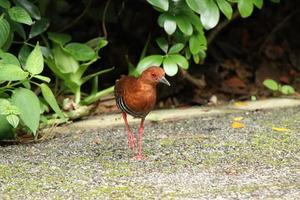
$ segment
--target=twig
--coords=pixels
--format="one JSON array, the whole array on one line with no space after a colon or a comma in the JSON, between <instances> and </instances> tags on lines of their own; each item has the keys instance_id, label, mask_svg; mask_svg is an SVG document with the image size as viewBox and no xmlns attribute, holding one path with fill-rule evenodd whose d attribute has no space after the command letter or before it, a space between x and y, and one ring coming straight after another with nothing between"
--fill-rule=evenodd
<instances>
[{"instance_id":1,"label":"twig","mask_svg":"<svg viewBox=\"0 0 300 200\"><path fill-rule=\"evenodd\" d=\"M265 39L259 49L258 53L261 54L261 53L263 49L269 41L270 41L274 34L280 30L292 16L300 12L300 10L297 10L293 12L284 18L281 22L276 25L278 26L275 26Z\"/></svg>"},{"instance_id":2,"label":"twig","mask_svg":"<svg viewBox=\"0 0 300 200\"><path fill-rule=\"evenodd\" d=\"M85 8L80 15L76 18L70 23L60 30L57 32L62 32L72 27L73 26L85 15L89 8L91 4L92 0L89 0Z\"/></svg>"},{"instance_id":3,"label":"twig","mask_svg":"<svg viewBox=\"0 0 300 200\"><path fill-rule=\"evenodd\" d=\"M108 0L105 5L102 17L102 27L104 38L107 39L108 35L105 22L106 20L106 16L107 10L111 1L112 0Z\"/></svg>"},{"instance_id":4,"label":"twig","mask_svg":"<svg viewBox=\"0 0 300 200\"><path fill-rule=\"evenodd\" d=\"M239 17L239 12L236 10L233 14L231 20L225 20L218 25L218 26L214 28L212 32L210 32L210 33L207 37L207 43L209 47L209 43L210 45L211 43L220 32L226 27L234 20Z\"/></svg>"},{"instance_id":5,"label":"twig","mask_svg":"<svg viewBox=\"0 0 300 200\"><path fill-rule=\"evenodd\" d=\"M204 78L199 79L197 78L196 78L190 74L186 71L182 69L180 69L181 73L184 78L195 86L200 89L202 89L206 86L206 82L205 82Z\"/></svg>"}]
</instances>

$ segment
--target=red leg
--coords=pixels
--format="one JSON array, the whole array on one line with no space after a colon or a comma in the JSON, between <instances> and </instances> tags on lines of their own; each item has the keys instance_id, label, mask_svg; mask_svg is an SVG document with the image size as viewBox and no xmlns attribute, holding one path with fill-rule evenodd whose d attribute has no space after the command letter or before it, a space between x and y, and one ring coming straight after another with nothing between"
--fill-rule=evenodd
<instances>
[{"instance_id":1,"label":"red leg","mask_svg":"<svg viewBox=\"0 0 300 200\"><path fill-rule=\"evenodd\" d=\"M136 159L138 160L142 160L143 159L142 154L142 139L144 127L144 120L146 119L142 118L141 121L140 126L138 132L139 135L138 152Z\"/></svg>"},{"instance_id":2,"label":"red leg","mask_svg":"<svg viewBox=\"0 0 300 200\"><path fill-rule=\"evenodd\" d=\"M128 148L132 150L134 150L135 146L135 140L136 140L133 134L130 129L127 119L127 114L124 112L122 112L122 116L125 122L126 130L127 128L128 138Z\"/></svg>"}]
</instances>

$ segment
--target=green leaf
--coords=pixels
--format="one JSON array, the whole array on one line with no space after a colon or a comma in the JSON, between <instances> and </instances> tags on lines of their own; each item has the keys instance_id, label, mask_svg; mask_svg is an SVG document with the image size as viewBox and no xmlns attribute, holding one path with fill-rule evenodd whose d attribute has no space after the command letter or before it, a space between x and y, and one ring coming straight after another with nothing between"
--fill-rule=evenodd
<instances>
[{"instance_id":1,"label":"green leaf","mask_svg":"<svg viewBox=\"0 0 300 200\"><path fill-rule=\"evenodd\" d=\"M17 5L24 8L30 15L32 17L37 20L40 20L41 18L41 16L39 8L35 5L29 1L27 0L14 0L14 1L16 4Z\"/></svg>"},{"instance_id":2,"label":"green leaf","mask_svg":"<svg viewBox=\"0 0 300 200\"><path fill-rule=\"evenodd\" d=\"M40 47L38 42L33 50L29 55L26 61L25 68L27 71L34 75L39 74L43 71L44 66L44 62L42 53Z\"/></svg>"},{"instance_id":3,"label":"green leaf","mask_svg":"<svg viewBox=\"0 0 300 200\"><path fill-rule=\"evenodd\" d=\"M36 21L34 25L32 26L29 34L29 38L32 38L39 35L48 29L49 25L50 25L49 20L48 20L44 18L43 19Z\"/></svg>"},{"instance_id":4,"label":"green leaf","mask_svg":"<svg viewBox=\"0 0 300 200\"><path fill-rule=\"evenodd\" d=\"M79 64L69 53L65 51L59 46L55 45L54 49L53 50L54 57L55 61L55 63L60 72L65 73L74 73L78 70L79 66Z\"/></svg>"},{"instance_id":5,"label":"green leaf","mask_svg":"<svg viewBox=\"0 0 300 200\"><path fill-rule=\"evenodd\" d=\"M24 27L24 25L23 24L12 21L10 21L11 29L16 31L18 34L18 35L22 37L22 39L26 40L26 33Z\"/></svg>"},{"instance_id":6,"label":"green leaf","mask_svg":"<svg viewBox=\"0 0 300 200\"><path fill-rule=\"evenodd\" d=\"M14 7L13 7L9 9L8 8L8 13L11 19L14 21L25 24L30 25L34 24L33 23L33 22L30 16L27 12L26 10L21 7L17 6L16 6Z\"/></svg>"},{"instance_id":7,"label":"green leaf","mask_svg":"<svg viewBox=\"0 0 300 200\"><path fill-rule=\"evenodd\" d=\"M172 35L176 30L176 25L177 27L175 19L171 15L167 15L169 16L165 19L164 24L164 29L168 35Z\"/></svg>"},{"instance_id":8,"label":"green leaf","mask_svg":"<svg viewBox=\"0 0 300 200\"><path fill-rule=\"evenodd\" d=\"M5 9L9 9L11 5L11 3L7 0L0 0L0 7L1 7Z\"/></svg>"},{"instance_id":9,"label":"green leaf","mask_svg":"<svg viewBox=\"0 0 300 200\"><path fill-rule=\"evenodd\" d=\"M33 77L48 83L52 80L48 77L40 75L34 75Z\"/></svg>"},{"instance_id":10,"label":"green leaf","mask_svg":"<svg viewBox=\"0 0 300 200\"><path fill-rule=\"evenodd\" d=\"M180 30L181 31L185 34L189 36L192 35L193 31L193 28L190 22L183 16L177 16L176 18L176 22Z\"/></svg>"},{"instance_id":11,"label":"green leaf","mask_svg":"<svg viewBox=\"0 0 300 200\"><path fill-rule=\"evenodd\" d=\"M19 115L20 113L19 109L17 109L19 108L11 104L11 102L6 99L1 98L0 101L0 115L11 115L9 114Z\"/></svg>"},{"instance_id":12,"label":"green leaf","mask_svg":"<svg viewBox=\"0 0 300 200\"><path fill-rule=\"evenodd\" d=\"M19 60L12 54L4 52L0 49L0 58L3 60L0 60L0 63L5 64L10 64L20 66Z\"/></svg>"},{"instance_id":13,"label":"green leaf","mask_svg":"<svg viewBox=\"0 0 300 200\"><path fill-rule=\"evenodd\" d=\"M21 66L10 64L0 64L0 82L3 81L12 81L23 80L27 78L29 74L29 73L24 71L19 67Z\"/></svg>"},{"instance_id":14,"label":"green leaf","mask_svg":"<svg viewBox=\"0 0 300 200\"><path fill-rule=\"evenodd\" d=\"M178 67L175 61L172 61L174 60L170 57L168 56L164 59L163 63L163 67L165 72L168 76L174 76L178 71Z\"/></svg>"},{"instance_id":15,"label":"green leaf","mask_svg":"<svg viewBox=\"0 0 300 200\"><path fill-rule=\"evenodd\" d=\"M274 91L278 91L279 87L278 83L275 81L271 79L267 79L263 81L263 85L269 89Z\"/></svg>"},{"instance_id":16,"label":"green leaf","mask_svg":"<svg viewBox=\"0 0 300 200\"><path fill-rule=\"evenodd\" d=\"M20 112L20 118L27 127L32 131L33 135L35 135L39 125L40 115L40 105L39 100L35 93L30 90L23 88L17 88L19 89L15 89L11 99L12 99L12 103L19 108Z\"/></svg>"},{"instance_id":17,"label":"green leaf","mask_svg":"<svg viewBox=\"0 0 300 200\"><path fill-rule=\"evenodd\" d=\"M196 35L194 35L190 37L189 42L189 48L192 54L198 54L201 49L200 46L201 48L201 43L199 39Z\"/></svg>"},{"instance_id":18,"label":"green leaf","mask_svg":"<svg viewBox=\"0 0 300 200\"><path fill-rule=\"evenodd\" d=\"M263 6L263 0L253 0L254 5L258 8L261 9Z\"/></svg>"},{"instance_id":19,"label":"green leaf","mask_svg":"<svg viewBox=\"0 0 300 200\"><path fill-rule=\"evenodd\" d=\"M24 44L23 44L18 54L18 58L22 66L25 66L27 59L31 51L31 49L28 45Z\"/></svg>"},{"instance_id":20,"label":"green leaf","mask_svg":"<svg viewBox=\"0 0 300 200\"><path fill-rule=\"evenodd\" d=\"M140 60L137 66L137 70L140 74L142 72L147 68L151 66L159 66L161 65L163 60L163 56L161 55L152 55L150 56L145 57L141 60Z\"/></svg>"},{"instance_id":21,"label":"green leaf","mask_svg":"<svg viewBox=\"0 0 300 200\"><path fill-rule=\"evenodd\" d=\"M63 45L71 41L71 39L72 39L70 35L61 33L56 33L48 32L48 37L50 41L51 39L51 41L61 45Z\"/></svg>"},{"instance_id":22,"label":"green leaf","mask_svg":"<svg viewBox=\"0 0 300 200\"><path fill-rule=\"evenodd\" d=\"M177 65L184 69L188 69L189 65L187 60L184 56L177 54L173 55L169 55L168 57L172 59Z\"/></svg>"},{"instance_id":23,"label":"green leaf","mask_svg":"<svg viewBox=\"0 0 300 200\"><path fill-rule=\"evenodd\" d=\"M219 7L222 12L226 17L229 21L232 17L233 10L232 8L230 3L229 3L225 0L217 0L218 7Z\"/></svg>"},{"instance_id":24,"label":"green leaf","mask_svg":"<svg viewBox=\"0 0 300 200\"><path fill-rule=\"evenodd\" d=\"M108 44L108 41L101 37L98 37L94 38L90 40L87 43L86 41L86 45L87 45L93 49L98 53L99 50L104 47Z\"/></svg>"},{"instance_id":25,"label":"green leaf","mask_svg":"<svg viewBox=\"0 0 300 200\"><path fill-rule=\"evenodd\" d=\"M6 117L2 115L0 115L0 140L7 139L13 139L15 136L14 131L12 127L8 122L6 119Z\"/></svg>"},{"instance_id":26,"label":"green leaf","mask_svg":"<svg viewBox=\"0 0 300 200\"><path fill-rule=\"evenodd\" d=\"M147 0L147 2L156 7L164 11L168 11L169 7L169 1L167 0Z\"/></svg>"},{"instance_id":27,"label":"green leaf","mask_svg":"<svg viewBox=\"0 0 300 200\"><path fill-rule=\"evenodd\" d=\"M203 0L199 1L200 0L186 0L186 2L190 8L194 11L199 14L203 11Z\"/></svg>"},{"instance_id":28,"label":"green leaf","mask_svg":"<svg viewBox=\"0 0 300 200\"><path fill-rule=\"evenodd\" d=\"M200 18L204 28L208 30L216 26L219 21L220 15L219 9L216 4L214 0L202 0L204 8L203 9L200 14Z\"/></svg>"},{"instance_id":29,"label":"green leaf","mask_svg":"<svg viewBox=\"0 0 300 200\"><path fill-rule=\"evenodd\" d=\"M85 44L79 43L70 43L66 45L65 48L77 61L88 61L94 59L96 55L96 53L92 48Z\"/></svg>"},{"instance_id":30,"label":"green leaf","mask_svg":"<svg viewBox=\"0 0 300 200\"><path fill-rule=\"evenodd\" d=\"M284 85L280 88L280 92L287 95L290 94L294 94L295 92L295 90L292 86L288 85Z\"/></svg>"},{"instance_id":31,"label":"green leaf","mask_svg":"<svg viewBox=\"0 0 300 200\"><path fill-rule=\"evenodd\" d=\"M156 42L160 48L161 49L166 53L168 52L168 43L166 39L161 37L159 38L158 39L157 37Z\"/></svg>"},{"instance_id":32,"label":"green leaf","mask_svg":"<svg viewBox=\"0 0 300 200\"><path fill-rule=\"evenodd\" d=\"M13 128L16 128L18 126L19 122L19 117L17 115L11 114L9 115L7 115L6 118L10 125L12 125Z\"/></svg>"},{"instance_id":33,"label":"green leaf","mask_svg":"<svg viewBox=\"0 0 300 200\"><path fill-rule=\"evenodd\" d=\"M245 0L239 0L238 3L238 9L242 17L245 18L251 15L253 11L253 1Z\"/></svg>"},{"instance_id":34,"label":"green leaf","mask_svg":"<svg viewBox=\"0 0 300 200\"><path fill-rule=\"evenodd\" d=\"M199 54L193 54L193 59L196 64L199 64L200 60L200 58Z\"/></svg>"},{"instance_id":35,"label":"green leaf","mask_svg":"<svg viewBox=\"0 0 300 200\"><path fill-rule=\"evenodd\" d=\"M6 19L2 18L0 18L0 49L2 48L8 39L9 38L10 30L10 26Z\"/></svg>"},{"instance_id":36,"label":"green leaf","mask_svg":"<svg viewBox=\"0 0 300 200\"><path fill-rule=\"evenodd\" d=\"M42 93L43 96L46 101L55 112L61 119L65 119L65 117L63 113L59 107L57 103L56 99L50 88L44 83L43 82L40 86Z\"/></svg>"},{"instance_id":37,"label":"green leaf","mask_svg":"<svg viewBox=\"0 0 300 200\"><path fill-rule=\"evenodd\" d=\"M180 43L176 43L178 44L174 44L170 49L168 53L171 54L178 53L184 48L184 44Z\"/></svg>"}]
</instances>

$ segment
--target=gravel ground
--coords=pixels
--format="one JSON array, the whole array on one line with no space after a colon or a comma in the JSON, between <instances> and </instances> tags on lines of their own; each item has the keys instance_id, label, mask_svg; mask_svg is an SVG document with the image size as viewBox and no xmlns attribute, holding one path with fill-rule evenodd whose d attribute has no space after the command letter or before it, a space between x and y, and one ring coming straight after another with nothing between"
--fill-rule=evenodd
<instances>
[{"instance_id":1,"label":"gravel ground","mask_svg":"<svg viewBox=\"0 0 300 200\"><path fill-rule=\"evenodd\" d=\"M124 127L114 127L109 129L94 131L71 131L67 133L57 135L55 139L33 144L15 145L0 147L0 199L300 199L300 107L284 109L228 114L160 123L147 123L145 128L144 143L144 154L147 160L141 161L131 160L127 147L126 135ZM234 129L230 126L235 117L243 117L244 128ZM286 128L290 130L275 131L271 127Z\"/></svg>"}]
</instances>

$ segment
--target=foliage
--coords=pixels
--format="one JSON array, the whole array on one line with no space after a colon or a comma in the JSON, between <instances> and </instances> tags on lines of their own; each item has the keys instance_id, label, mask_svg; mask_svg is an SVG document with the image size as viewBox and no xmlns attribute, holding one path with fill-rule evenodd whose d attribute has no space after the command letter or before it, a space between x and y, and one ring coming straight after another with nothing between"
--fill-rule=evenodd
<instances>
[{"instance_id":1,"label":"foliage","mask_svg":"<svg viewBox=\"0 0 300 200\"><path fill-rule=\"evenodd\" d=\"M265 81L264 79L263 85L269 89L270 90L274 92L279 92L286 95L293 94L295 93L295 91L293 87L289 85L282 85L274 80L270 79L266 79Z\"/></svg>"},{"instance_id":2,"label":"foliage","mask_svg":"<svg viewBox=\"0 0 300 200\"><path fill-rule=\"evenodd\" d=\"M137 67L137 71L140 72L144 69L152 65L160 65L162 64L168 76L174 76L178 70L178 65L186 70L189 66L187 61L193 58L193 61L197 64L206 57L207 44L207 40L205 36L205 30L209 30L215 27L220 20L220 13L223 13L228 20L232 19L235 4L237 4L238 11L243 18L249 17L253 13L254 7L261 9L263 6L264 0L180 0L147 0L147 2L153 6L157 11L161 13L158 18L158 25L164 29L168 36L168 40L159 38L157 39L159 47L165 52L165 55L151 55L143 58L139 63ZM172 47L177 48L175 52L169 52L167 51L169 43L173 44ZM279 0L270 0L278 4ZM185 56L179 56L180 53Z\"/></svg>"}]
</instances>

